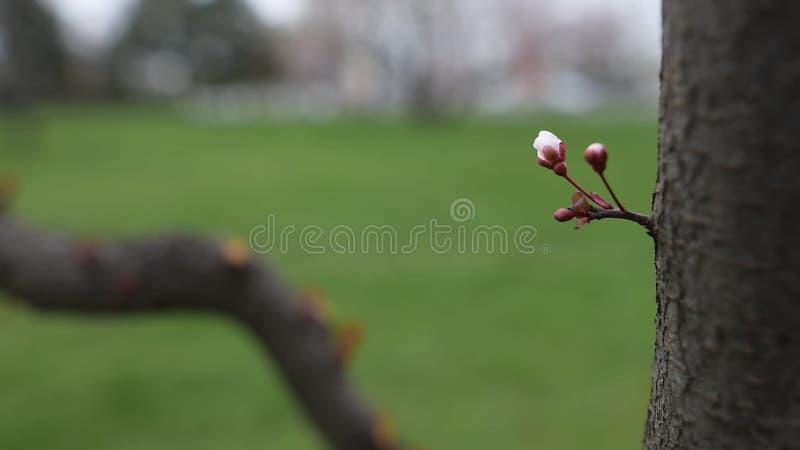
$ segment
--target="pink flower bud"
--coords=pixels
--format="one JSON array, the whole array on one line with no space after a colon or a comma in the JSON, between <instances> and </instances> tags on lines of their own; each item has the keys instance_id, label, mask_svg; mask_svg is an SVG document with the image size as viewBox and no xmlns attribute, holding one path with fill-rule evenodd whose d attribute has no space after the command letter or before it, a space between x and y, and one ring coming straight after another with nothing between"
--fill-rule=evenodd
<instances>
[{"instance_id":1,"label":"pink flower bud","mask_svg":"<svg viewBox=\"0 0 800 450\"><path fill-rule=\"evenodd\" d=\"M565 160L565 151L566 149L564 143L554 134L548 131L540 131L532 146L537 150L539 159L549 161L554 164ZM549 147L554 152L552 156L545 154L545 150Z\"/></svg>"},{"instance_id":2,"label":"pink flower bud","mask_svg":"<svg viewBox=\"0 0 800 450\"><path fill-rule=\"evenodd\" d=\"M606 148L602 143L593 143L586 148L584 155L586 160L593 168L598 173L603 173L606 167L607 158L608 156Z\"/></svg>"},{"instance_id":3,"label":"pink flower bud","mask_svg":"<svg viewBox=\"0 0 800 450\"><path fill-rule=\"evenodd\" d=\"M575 217L574 213L570 209L564 208L558 208L554 213L554 219L560 222L565 222L570 220Z\"/></svg>"},{"instance_id":4,"label":"pink flower bud","mask_svg":"<svg viewBox=\"0 0 800 450\"><path fill-rule=\"evenodd\" d=\"M567 172L567 167L565 161L566 149L565 145L557 136L550 132L544 130L539 132L538 136L533 143L533 147L537 150L538 162L541 166L551 169L559 176L565 176Z\"/></svg>"},{"instance_id":5,"label":"pink flower bud","mask_svg":"<svg viewBox=\"0 0 800 450\"><path fill-rule=\"evenodd\" d=\"M594 201L600 206L605 209L613 209L613 205L612 205L607 201L601 197L598 193L594 192L592 192L589 194Z\"/></svg>"},{"instance_id":6,"label":"pink flower bud","mask_svg":"<svg viewBox=\"0 0 800 450\"><path fill-rule=\"evenodd\" d=\"M570 209L576 217L582 217L586 216L590 213L592 208L586 196L580 192L575 192L572 196L572 206Z\"/></svg>"}]
</instances>

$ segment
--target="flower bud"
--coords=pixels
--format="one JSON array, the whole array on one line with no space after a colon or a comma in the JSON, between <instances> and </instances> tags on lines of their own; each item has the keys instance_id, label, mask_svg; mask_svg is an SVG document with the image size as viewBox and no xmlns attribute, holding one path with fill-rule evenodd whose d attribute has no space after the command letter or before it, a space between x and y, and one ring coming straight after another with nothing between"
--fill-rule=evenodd
<instances>
[{"instance_id":1,"label":"flower bud","mask_svg":"<svg viewBox=\"0 0 800 450\"><path fill-rule=\"evenodd\" d=\"M605 209L613 209L613 205L612 205L598 194L599 193L593 192L592 191L589 195L591 196L592 200L593 200L600 206Z\"/></svg>"},{"instance_id":2,"label":"flower bud","mask_svg":"<svg viewBox=\"0 0 800 450\"><path fill-rule=\"evenodd\" d=\"M608 156L606 148L602 143L593 143L586 148L584 155L586 160L593 168L598 173L603 173L605 169Z\"/></svg>"},{"instance_id":3,"label":"flower bud","mask_svg":"<svg viewBox=\"0 0 800 450\"><path fill-rule=\"evenodd\" d=\"M560 222L565 222L570 220L575 217L574 213L570 209L564 208L558 208L554 213L554 219Z\"/></svg>"},{"instance_id":4,"label":"flower bud","mask_svg":"<svg viewBox=\"0 0 800 450\"><path fill-rule=\"evenodd\" d=\"M592 208L586 196L580 192L575 192L572 196L572 206L570 209L576 217L581 217L586 216L590 213Z\"/></svg>"},{"instance_id":5,"label":"flower bud","mask_svg":"<svg viewBox=\"0 0 800 450\"><path fill-rule=\"evenodd\" d=\"M563 176L567 174L567 166L565 162L558 162L558 163L554 165L553 170L558 176Z\"/></svg>"},{"instance_id":6,"label":"flower bud","mask_svg":"<svg viewBox=\"0 0 800 450\"><path fill-rule=\"evenodd\" d=\"M540 131L532 146L537 150L539 164L548 168L552 168L559 163L565 162L565 144L555 135L548 131Z\"/></svg>"}]
</instances>

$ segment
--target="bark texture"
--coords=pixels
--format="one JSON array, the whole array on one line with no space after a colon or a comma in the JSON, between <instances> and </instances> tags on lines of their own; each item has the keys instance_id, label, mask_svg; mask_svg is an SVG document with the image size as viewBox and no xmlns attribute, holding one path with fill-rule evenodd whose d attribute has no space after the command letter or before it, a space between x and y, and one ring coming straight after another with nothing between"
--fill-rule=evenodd
<instances>
[{"instance_id":1,"label":"bark texture","mask_svg":"<svg viewBox=\"0 0 800 450\"><path fill-rule=\"evenodd\" d=\"M186 235L161 236L147 239L89 244L50 232L39 231L11 219L0 212L0 287L38 310L101 314L124 314L171 310L204 311L225 314L237 320L252 331L262 346L270 352L298 399L331 447L340 450L390 450L394 445L380 439L380 421L376 420L346 378L331 330L266 267L248 258L246 250L210 240Z\"/></svg>"},{"instance_id":2,"label":"bark texture","mask_svg":"<svg viewBox=\"0 0 800 450\"><path fill-rule=\"evenodd\" d=\"M659 166L659 179L654 200L658 311L653 382L645 436L645 449L800 449L800 241L798 237L800 185L800 2L793 0L664 0L664 19Z\"/></svg>"}]
</instances>

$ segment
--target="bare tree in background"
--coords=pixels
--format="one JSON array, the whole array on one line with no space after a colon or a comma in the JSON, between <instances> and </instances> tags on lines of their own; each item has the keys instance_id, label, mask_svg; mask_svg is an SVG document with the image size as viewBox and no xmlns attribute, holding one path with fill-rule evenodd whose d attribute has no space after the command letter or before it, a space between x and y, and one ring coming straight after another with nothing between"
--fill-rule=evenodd
<instances>
[{"instance_id":1,"label":"bare tree in background","mask_svg":"<svg viewBox=\"0 0 800 450\"><path fill-rule=\"evenodd\" d=\"M66 53L59 36L56 21L49 12L37 0L3 0L0 4L0 102L8 107L35 97L63 93L68 86L67 65Z\"/></svg>"},{"instance_id":2,"label":"bare tree in background","mask_svg":"<svg viewBox=\"0 0 800 450\"><path fill-rule=\"evenodd\" d=\"M71 88L68 72L68 57L58 34L57 23L51 14L37 0L1 0L0 6L0 156L15 161L27 157L39 147L40 123L41 119L36 113L34 106L37 99L63 96Z\"/></svg>"},{"instance_id":3,"label":"bare tree in background","mask_svg":"<svg viewBox=\"0 0 800 450\"><path fill-rule=\"evenodd\" d=\"M269 79L277 75L280 68L276 59L274 38L266 26L260 22L248 4L241 0L214 0L201 2L190 0L140 0L134 9L127 29L112 50L111 62L113 83L121 92L150 95L176 95L182 93L194 84L216 84Z\"/></svg>"},{"instance_id":4,"label":"bare tree in background","mask_svg":"<svg viewBox=\"0 0 800 450\"><path fill-rule=\"evenodd\" d=\"M515 2L501 2L437 0L317 0L310 9L308 32L324 29L329 36L341 41L337 49L339 57L333 66L342 71L337 75L350 99L366 99L363 106L384 110L387 104L423 117L439 116L472 110L478 102L480 94L510 65L512 44L517 34L509 32L504 20L515 16L500 13L518 9ZM377 99L381 104L370 104L369 99Z\"/></svg>"}]
</instances>

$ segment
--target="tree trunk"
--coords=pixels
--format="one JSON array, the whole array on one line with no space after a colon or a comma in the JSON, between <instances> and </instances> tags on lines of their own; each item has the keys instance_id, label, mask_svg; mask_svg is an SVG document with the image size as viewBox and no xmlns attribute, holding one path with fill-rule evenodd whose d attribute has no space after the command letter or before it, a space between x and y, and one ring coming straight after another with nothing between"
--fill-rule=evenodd
<instances>
[{"instance_id":1,"label":"tree trunk","mask_svg":"<svg viewBox=\"0 0 800 450\"><path fill-rule=\"evenodd\" d=\"M800 241L797 228L800 218L795 202L800 196L800 2L793 0L664 0L664 19L659 166L659 179L654 200L658 312L652 388L645 439L645 449L800 449Z\"/></svg>"}]
</instances>

